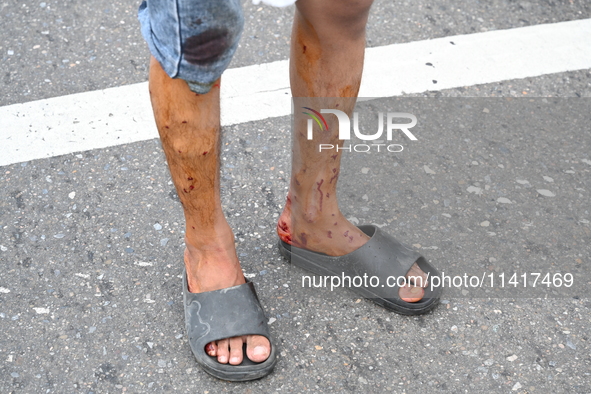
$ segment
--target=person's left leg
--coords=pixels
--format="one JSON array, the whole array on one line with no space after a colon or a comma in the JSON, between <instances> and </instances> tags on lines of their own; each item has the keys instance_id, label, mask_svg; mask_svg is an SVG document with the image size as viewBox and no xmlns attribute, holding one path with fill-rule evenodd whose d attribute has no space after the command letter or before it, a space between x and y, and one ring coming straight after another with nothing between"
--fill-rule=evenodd
<instances>
[{"instance_id":1,"label":"person's left leg","mask_svg":"<svg viewBox=\"0 0 591 394\"><path fill-rule=\"evenodd\" d=\"M372 0L298 0L292 35L290 66L291 87L293 97L305 98L309 105L318 108L336 108L349 114L353 111L361 80L365 47L365 29L369 10ZM318 143L338 145L338 125L334 116L326 117L329 127L321 133L315 133L313 140L308 140L305 132L307 118L295 110L291 183L285 207L278 221L277 229L280 239L289 244L333 256L341 256L356 250L368 241L368 236L345 218L338 207L336 188L340 167L341 153L333 150L318 151ZM409 303L419 301L424 295L422 286L406 285L399 292L401 298ZM426 276L415 263L406 276Z\"/></svg>"}]
</instances>

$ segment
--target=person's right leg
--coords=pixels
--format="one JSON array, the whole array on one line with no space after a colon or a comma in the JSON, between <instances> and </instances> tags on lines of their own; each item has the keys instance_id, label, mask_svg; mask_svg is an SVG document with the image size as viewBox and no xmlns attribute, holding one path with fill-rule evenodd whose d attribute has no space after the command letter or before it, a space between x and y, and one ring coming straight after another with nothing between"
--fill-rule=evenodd
<instances>
[{"instance_id":1,"label":"person's right leg","mask_svg":"<svg viewBox=\"0 0 591 394\"><path fill-rule=\"evenodd\" d=\"M172 178L184 211L186 227L184 260L190 292L198 293L222 289L246 283L236 254L233 233L224 216L221 206L219 184L220 124L220 80L215 84L209 93L200 95L191 91L185 81L169 77L153 57L150 66L150 95L157 126ZM270 355L270 343L266 337L251 335L226 339L208 345L206 351L210 356L217 356L219 363L241 364L243 356L243 343L247 343L247 357L253 361L262 362Z\"/></svg>"},{"instance_id":2,"label":"person's right leg","mask_svg":"<svg viewBox=\"0 0 591 394\"><path fill-rule=\"evenodd\" d=\"M240 0L145 0L140 7L139 14L143 35L153 56L150 67L150 95L157 125L173 181L182 204L186 222L184 261L189 292L200 293L223 289L246 283L236 255L233 233L222 212L219 187L220 101L220 76L228 65L238 45L244 21ZM262 362L272 354L269 341L265 336L249 335L210 342L204 349L209 356L216 356L220 363L238 365L243 359L243 343L247 344L246 355L251 361ZM225 316L221 310L219 316Z\"/></svg>"}]
</instances>

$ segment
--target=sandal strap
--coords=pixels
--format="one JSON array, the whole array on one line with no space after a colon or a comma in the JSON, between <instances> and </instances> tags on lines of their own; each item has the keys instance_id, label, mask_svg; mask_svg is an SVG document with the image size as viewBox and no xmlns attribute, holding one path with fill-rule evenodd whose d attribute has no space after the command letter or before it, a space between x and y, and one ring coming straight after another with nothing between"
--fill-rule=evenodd
<instances>
[{"instance_id":1,"label":"sandal strap","mask_svg":"<svg viewBox=\"0 0 591 394\"><path fill-rule=\"evenodd\" d=\"M324 272L315 272L320 275L330 274L338 276L345 273L349 276L377 276L384 279L390 276L405 276L415 262L424 260L421 254L403 244L376 226L370 225L357 226L370 238L363 246L348 254L341 256L331 256L284 244L284 246L291 254L288 258L297 265L314 272L313 268L308 266L307 261L316 262Z\"/></svg>"},{"instance_id":2,"label":"sandal strap","mask_svg":"<svg viewBox=\"0 0 591 394\"><path fill-rule=\"evenodd\" d=\"M414 250L403 244L393 237L376 226L365 225L359 227L362 231L368 235L370 239L365 245L349 254L353 261L357 261L360 258L366 260L373 261L372 268L375 270L370 273L384 278L391 275L398 276L405 276L416 261L422 258L421 254Z\"/></svg>"},{"instance_id":3,"label":"sandal strap","mask_svg":"<svg viewBox=\"0 0 591 394\"><path fill-rule=\"evenodd\" d=\"M189 336L189 343L196 349L202 349L208 342L244 335L260 335L270 338L269 329L267 323L267 319L261 306L253 283L249 281L244 284L224 289L201 293L190 293L187 289L186 274L184 274L185 289L184 294L186 328Z\"/></svg>"},{"instance_id":4,"label":"sandal strap","mask_svg":"<svg viewBox=\"0 0 591 394\"><path fill-rule=\"evenodd\" d=\"M407 273L415 262L423 272L427 273L428 277L439 276L437 269L426 260L421 254L400 242L376 226L372 225L358 226L370 239L362 246L349 254L341 256L330 256L289 245L279 240L279 251L293 264L321 276L335 276L342 279L343 287L348 287L353 291L381 305L398 313L411 315L424 313L432 309L437 305L441 292L441 286L434 289L427 287L421 300L413 303L402 300L398 292L398 278L402 278L405 283ZM363 282L362 286L353 283L355 277L369 278L369 283ZM371 276L376 276L379 280L377 287L371 282Z\"/></svg>"}]
</instances>

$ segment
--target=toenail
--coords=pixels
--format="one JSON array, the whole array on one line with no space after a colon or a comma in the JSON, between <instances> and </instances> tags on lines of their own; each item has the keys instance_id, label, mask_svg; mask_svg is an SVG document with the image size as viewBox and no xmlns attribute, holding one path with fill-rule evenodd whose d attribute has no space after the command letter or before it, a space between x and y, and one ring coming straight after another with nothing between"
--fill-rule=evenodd
<instances>
[{"instance_id":1,"label":"toenail","mask_svg":"<svg viewBox=\"0 0 591 394\"><path fill-rule=\"evenodd\" d=\"M254 356L266 356L268 355L268 351L266 347L260 346L258 346L254 348L253 353Z\"/></svg>"},{"instance_id":2,"label":"toenail","mask_svg":"<svg viewBox=\"0 0 591 394\"><path fill-rule=\"evenodd\" d=\"M221 356L220 358L219 356L219 362L224 363L228 362L227 361L227 358L225 356Z\"/></svg>"},{"instance_id":3,"label":"toenail","mask_svg":"<svg viewBox=\"0 0 591 394\"><path fill-rule=\"evenodd\" d=\"M240 359L237 357L232 357L230 361L230 362L235 364L240 362Z\"/></svg>"}]
</instances>

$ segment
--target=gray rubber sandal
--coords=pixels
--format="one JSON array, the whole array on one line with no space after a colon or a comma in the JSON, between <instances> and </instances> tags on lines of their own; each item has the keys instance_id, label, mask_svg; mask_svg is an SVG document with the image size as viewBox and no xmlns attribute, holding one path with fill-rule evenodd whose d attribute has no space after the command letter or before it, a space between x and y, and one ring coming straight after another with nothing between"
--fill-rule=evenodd
<instances>
[{"instance_id":1,"label":"gray rubber sandal","mask_svg":"<svg viewBox=\"0 0 591 394\"><path fill-rule=\"evenodd\" d=\"M270 355L264 362L258 363L249 360L246 354L246 347L243 348L243 362L238 365L222 364L218 362L216 357L209 356L205 351L205 346L210 342L243 335L262 335L271 341L266 317L258 299L253 282L248 281L244 284L220 290L201 293L189 293L187 283L186 272L183 276L185 321L190 345L198 364L208 373L217 378L232 381L244 381L258 379L267 375L272 371L276 363L276 349L272 342Z\"/></svg>"},{"instance_id":2,"label":"gray rubber sandal","mask_svg":"<svg viewBox=\"0 0 591 394\"><path fill-rule=\"evenodd\" d=\"M422 299L414 303L403 301L398 294L399 289L394 279L388 280L389 277L397 278L405 277L412 265L416 262L423 272L427 273L429 277L440 276L439 272L422 256L417 252L401 243L375 226L371 225L358 226L371 239L358 249L344 256L330 256L296 247L279 240L279 251L290 263L321 276L338 277L342 283L338 283L340 287L346 287L366 298L384 307L400 314L409 315L423 314L438 306L442 288L436 287L432 289L428 286ZM360 286L356 285L355 277L364 278L365 274L367 278ZM368 279L375 276L379 279L379 283L373 282Z\"/></svg>"}]
</instances>

